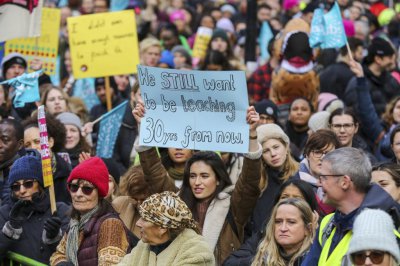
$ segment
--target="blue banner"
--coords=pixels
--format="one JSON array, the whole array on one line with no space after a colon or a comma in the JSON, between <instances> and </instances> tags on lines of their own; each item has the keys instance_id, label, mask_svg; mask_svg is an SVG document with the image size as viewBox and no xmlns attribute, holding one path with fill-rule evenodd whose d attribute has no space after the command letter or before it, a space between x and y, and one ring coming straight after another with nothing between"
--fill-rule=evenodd
<instances>
[{"instance_id":1,"label":"blue banner","mask_svg":"<svg viewBox=\"0 0 400 266\"><path fill-rule=\"evenodd\" d=\"M262 24L262 25L259 37L259 45L261 53L261 58L264 60L268 60L270 56L269 52L268 51L268 44L273 37L274 37L271 29L268 22L264 21Z\"/></svg>"},{"instance_id":2,"label":"blue banner","mask_svg":"<svg viewBox=\"0 0 400 266\"><path fill-rule=\"evenodd\" d=\"M129 5L129 0L111 0L111 4L110 11L118 11L125 10Z\"/></svg>"},{"instance_id":3,"label":"blue banner","mask_svg":"<svg viewBox=\"0 0 400 266\"><path fill-rule=\"evenodd\" d=\"M324 41L321 46L322 49L333 48L340 48L346 45L347 39L344 28L343 24L340 10L336 1L331 10L323 16L324 18L325 32L324 37Z\"/></svg>"},{"instance_id":4,"label":"blue banner","mask_svg":"<svg viewBox=\"0 0 400 266\"><path fill-rule=\"evenodd\" d=\"M324 10L321 8L317 8L314 12L311 24L311 29L309 39L310 47L314 48L316 47L320 47L324 40L324 30L325 32L324 25L324 18L323 20Z\"/></svg>"},{"instance_id":5,"label":"blue banner","mask_svg":"<svg viewBox=\"0 0 400 266\"><path fill-rule=\"evenodd\" d=\"M245 74L243 71L192 71L157 68L138 65L138 78L141 90L141 95L145 105L146 113L142 120L139 137L139 144L147 146L185 148L190 149L247 153L249 146L249 126L246 122L246 111L248 107L248 98Z\"/></svg>"},{"instance_id":6,"label":"blue banner","mask_svg":"<svg viewBox=\"0 0 400 266\"><path fill-rule=\"evenodd\" d=\"M23 107L27 103L38 101L40 100L39 88L38 83L38 79L43 71L41 70L29 74L25 73L18 77L1 82L0 84L7 84L11 86L15 89L14 95L13 105L18 108Z\"/></svg>"},{"instance_id":7,"label":"blue banner","mask_svg":"<svg viewBox=\"0 0 400 266\"><path fill-rule=\"evenodd\" d=\"M111 158L113 155L114 147L120 128L121 124L125 111L128 101L125 101L104 115L103 116L100 122L100 126L98 138L97 142L96 155L103 158Z\"/></svg>"}]
</instances>

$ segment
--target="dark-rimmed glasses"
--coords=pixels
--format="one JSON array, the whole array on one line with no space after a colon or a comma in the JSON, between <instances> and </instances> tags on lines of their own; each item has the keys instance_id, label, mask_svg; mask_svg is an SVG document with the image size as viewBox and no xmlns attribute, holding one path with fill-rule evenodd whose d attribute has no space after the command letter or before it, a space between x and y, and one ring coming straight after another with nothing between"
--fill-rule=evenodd
<instances>
[{"instance_id":1,"label":"dark-rimmed glasses","mask_svg":"<svg viewBox=\"0 0 400 266\"><path fill-rule=\"evenodd\" d=\"M345 128L343 129L347 131L353 128L354 127L354 123L346 123L344 124L331 124L330 126L333 130L337 130L338 131L342 129L340 128Z\"/></svg>"},{"instance_id":2,"label":"dark-rimmed glasses","mask_svg":"<svg viewBox=\"0 0 400 266\"><path fill-rule=\"evenodd\" d=\"M80 187L82 192L82 193L88 196L91 195L91 194L95 188L95 187L83 185L84 186L80 186L79 184L68 183L67 185L69 190L72 193L76 193Z\"/></svg>"},{"instance_id":3,"label":"dark-rimmed glasses","mask_svg":"<svg viewBox=\"0 0 400 266\"><path fill-rule=\"evenodd\" d=\"M15 183L10 186L12 191L15 192L21 191L20 190L21 186L22 186L27 189L32 188L34 183L37 180L27 180L29 181L25 181L21 183Z\"/></svg>"},{"instance_id":4,"label":"dark-rimmed glasses","mask_svg":"<svg viewBox=\"0 0 400 266\"><path fill-rule=\"evenodd\" d=\"M312 150L311 152L315 158L319 158L318 159L323 157L324 156L331 151Z\"/></svg>"},{"instance_id":5,"label":"dark-rimmed glasses","mask_svg":"<svg viewBox=\"0 0 400 266\"><path fill-rule=\"evenodd\" d=\"M367 252L369 251L363 251L354 253L350 255L352 263L356 265L364 265L366 260L366 258L370 258L371 262L375 264L380 264L382 263L384 258L385 252L381 251L373 250L372 251L371 250L367 256Z\"/></svg>"}]
</instances>

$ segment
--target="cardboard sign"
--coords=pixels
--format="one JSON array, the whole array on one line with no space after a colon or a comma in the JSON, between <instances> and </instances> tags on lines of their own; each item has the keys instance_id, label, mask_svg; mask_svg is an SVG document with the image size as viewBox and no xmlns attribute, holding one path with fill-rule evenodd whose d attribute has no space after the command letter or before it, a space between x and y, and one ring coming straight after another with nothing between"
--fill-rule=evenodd
<instances>
[{"instance_id":1,"label":"cardboard sign","mask_svg":"<svg viewBox=\"0 0 400 266\"><path fill-rule=\"evenodd\" d=\"M75 78L100 77L116 75L136 73L139 60L139 55L135 15L133 10L105 13L75 17L69 17L67 20L69 36L69 40L72 63L73 74Z\"/></svg>"},{"instance_id":2,"label":"cardboard sign","mask_svg":"<svg viewBox=\"0 0 400 266\"><path fill-rule=\"evenodd\" d=\"M39 38L24 38L14 39L10 41L7 41L5 47L6 55L13 52L21 53L28 60L28 72L30 69L30 64L33 58L39 58L43 63L43 70L47 75L55 75L56 61L58 52L59 38L59 33L61 13L59 9L47 8L43 8L42 13L41 33Z\"/></svg>"},{"instance_id":3,"label":"cardboard sign","mask_svg":"<svg viewBox=\"0 0 400 266\"><path fill-rule=\"evenodd\" d=\"M141 93L146 109L145 117L141 121L139 144L147 146L169 147L204 150L235 152L246 153L249 147L249 126L246 122L246 111L248 107L248 100L245 73L241 71L184 71L140 66L138 68L138 78L140 83Z\"/></svg>"},{"instance_id":4,"label":"cardboard sign","mask_svg":"<svg viewBox=\"0 0 400 266\"><path fill-rule=\"evenodd\" d=\"M38 107L38 124L39 128L40 140L42 165L43 178L44 184L45 187L52 186L53 184L53 178L51 162L50 151L48 140L47 126L46 122L44 106L43 105Z\"/></svg>"}]
</instances>

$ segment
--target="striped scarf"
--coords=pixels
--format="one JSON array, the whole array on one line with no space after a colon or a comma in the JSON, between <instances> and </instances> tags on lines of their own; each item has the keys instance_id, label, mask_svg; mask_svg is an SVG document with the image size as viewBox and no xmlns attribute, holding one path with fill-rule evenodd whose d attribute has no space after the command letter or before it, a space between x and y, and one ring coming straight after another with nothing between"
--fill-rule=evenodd
<instances>
[{"instance_id":1,"label":"striped scarf","mask_svg":"<svg viewBox=\"0 0 400 266\"><path fill-rule=\"evenodd\" d=\"M87 213L83 215L82 215L80 220L75 219L71 219L70 224L70 229L67 238L66 252L67 258L68 261L73 263L73 265L77 266L78 264L77 253L79 246L79 233L83 228L85 225L93 215L99 208L98 205L96 207Z\"/></svg>"}]
</instances>

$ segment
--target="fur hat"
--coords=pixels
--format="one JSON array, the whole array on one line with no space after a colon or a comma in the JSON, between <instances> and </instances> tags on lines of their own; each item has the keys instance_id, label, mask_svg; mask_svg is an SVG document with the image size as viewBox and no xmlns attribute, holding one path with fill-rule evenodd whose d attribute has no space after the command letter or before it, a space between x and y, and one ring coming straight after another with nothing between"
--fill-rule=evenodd
<instances>
[{"instance_id":1,"label":"fur hat","mask_svg":"<svg viewBox=\"0 0 400 266\"><path fill-rule=\"evenodd\" d=\"M37 180L43 188L43 183L42 164L39 158L34 156L26 155L16 160L11 167L10 172L8 177L8 181L10 185L19 180L28 180L32 179Z\"/></svg>"},{"instance_id":2,"label":"fur hat","mask_svg":"<svg viewBox=\"0 0 400 266\"><path fill-rule=\"evenodd\" d=\"M270 139L279 139L283 140L289 147L290 142L289 138L282 129L282 128L275 124L264 124L257 127L257 129L258 141L261 145Z\"/></svg>"},{"instance_id":3,"label":"fur hat","mask_svg":"<svg viewBox=\"0 0 400 266\"><path fill-rule=\"evenodd\" d=\"M392 218L385 211L377 209L365 209L355 219L353 227L353 235L349 245L348 255L356 252L370 250L377 250L387 252L391 254L396 260L398 264L400 261L400 251L396 239L396 237L393 232L395 228Z\"/></svg>"},{"instance_id":4,"label":"fur hat","mask_svg":"<svg viewBox=\"0 0 400 266\"><path fill-rule=\"evenodd\" d=\"M107 196L109 187L109 183L108 182L109 178L109 174L106 166L104 162L98 157L93 157L84 161L76 166L71 172L69 177L67 181L68 183L75 179L80 179L85 180L93 184L97 188L99 196L103 198Z\"/></svg>"},{"instance_id":5,"label":"fur hat","mask_svg":"<svg viewBox=\"0 0 400 266\"><path fill-rule=\"evenodd\" d=\"M326 111L322 111L312 114L308 122L308 127L314 132L315 132L320 129L328 129L328 125L330 114L330 112Z\"/></svg>"}]
</instances>

